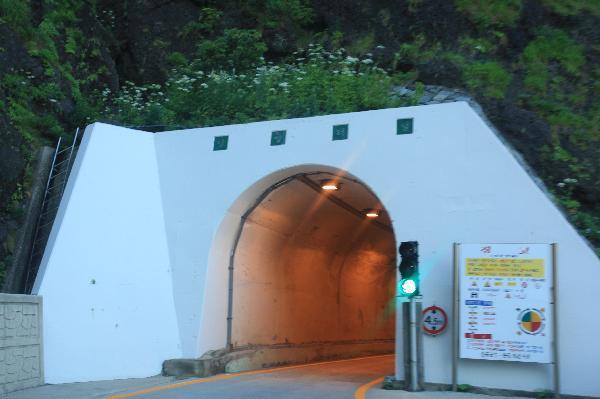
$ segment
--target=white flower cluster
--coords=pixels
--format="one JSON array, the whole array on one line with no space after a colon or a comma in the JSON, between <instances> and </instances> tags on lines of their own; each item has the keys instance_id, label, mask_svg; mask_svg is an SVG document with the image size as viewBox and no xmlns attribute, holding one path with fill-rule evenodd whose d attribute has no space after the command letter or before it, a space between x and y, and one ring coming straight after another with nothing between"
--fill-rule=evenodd
<instances>
[{"instance_id":1,"label":"white flower cluster","mask_svg":"<svg viewBox=\"0 0 600 399\"><path fill-rule=\"evenodd\" d=\"M112 101L118 112L122 112L126 110L131 110L141 112L145 110L168 101L161 85L155 83L142 86L136 86L134 82L126 81L122 88ZM106 88L100 93L105 102L106 106L104 110L108 114L111 110L109 103L111 96L111 90Z\"/></svg>"},{"instance_id":2,"label":"white flower cluster","mask_svg":"<svg viewBox=\"0 0 600 399\"><path fill-rule=\"evenodd\" d=\"M561 181L562 182L557 183L557 186L561 188L562 188L568 185L577 183L578 181L577 179L573 178L566 178Z\"/></svg>"},{"instance_id":3,"label":"white flower cluster","mask_svg":"<svg viewBox=\"0 0 600 399\"><path fill-rule=\"evenodd\" d=\"M327 51L319 44L309 44L307 48L296 51L288 62L276 65L263 59L253 70L238 74L234 71L221 70L206 72L195 62L170 70L170 76L164 85L152 84L138 86L131 82L126 82L117 94L106 88L101 93L101 97L106 107L104 111L107 115L114 114L116 119L120 115L138 116L145 111L156 110L156 107L171 107L174 113L180 112L182 107L193 110L194 104L209 103L217 100L214 93L220 93L226 96L257 96L265 98L282 95L288 96L301 95L313 90L314 85L322 86L332 84L330 79L338 79L344 81L374 75L376 79L382 78L387 79L388 75L386 71L376 65L371 52L359 57L350 55L342 48L332 51Z\"/></svg>"}]
</instances>

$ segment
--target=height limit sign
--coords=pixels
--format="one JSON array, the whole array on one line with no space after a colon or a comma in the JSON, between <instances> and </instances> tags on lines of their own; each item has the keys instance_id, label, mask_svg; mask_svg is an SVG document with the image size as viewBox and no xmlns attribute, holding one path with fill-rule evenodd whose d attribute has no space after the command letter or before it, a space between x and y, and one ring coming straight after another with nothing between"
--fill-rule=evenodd
<instances>
[{"instance_id":1,"label":"height limit sign","mask_svg":"<svg viewBox=\"0 0 600 399\"><path fill-rule=\"evenodd\" d=\"M448 318L446 313L441 307L435 306L430 306L423 310L422 327L425 333L432 336L436 336L444 332L448 324Z\"/></svg>"}]
</instances>

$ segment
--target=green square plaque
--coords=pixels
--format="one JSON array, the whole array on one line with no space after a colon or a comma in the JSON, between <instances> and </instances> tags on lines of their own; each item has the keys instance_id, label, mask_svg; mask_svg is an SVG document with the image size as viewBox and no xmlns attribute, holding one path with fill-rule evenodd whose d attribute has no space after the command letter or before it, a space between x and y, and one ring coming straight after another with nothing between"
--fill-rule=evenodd
<instances>
[{"instance_id":1,"label":"green square plaque","mask_svg":"<svg viewBox=\"0 0 600 399\"><path fill-rule=\"evenodd\" d=\"M275 146L284 145L286 140L286 132L285 130L282 130L278 131L273 131L271 137L271 141L270 146Z\"/></svg>"},{"instance_id":2,"label":"green square plaque","mask_svg":"<svg viewBox=\"0 0 600 399\"><path fill-rule=\"evenodd\" d=\"M413 132L413 118L408 118L404 119L398 119L397 122L397 135L410 134L414 133Z\"/></svg>"},{"instance_id":3,"label":"green square plaque","mask_svg":"<svg viewBox=\"0 0 600 399\"><path fill-rule=\"evenodd\" d=\"M346 124L342 125L334 125L333 128L332 140L334 141L339 140L344 140L348 139L348 126L349 125Z\"/></svg>"},{"instance_id":4,"label":"green square plaque","mask_svg":"<svg viewBox=\"0 0 600 399\"><path fill-rule=\"evenodd\" d=\"M214 139L213 151L217 151L226 150L228 147L228 136L215 136Z\"/></svg>"}]
</instances>

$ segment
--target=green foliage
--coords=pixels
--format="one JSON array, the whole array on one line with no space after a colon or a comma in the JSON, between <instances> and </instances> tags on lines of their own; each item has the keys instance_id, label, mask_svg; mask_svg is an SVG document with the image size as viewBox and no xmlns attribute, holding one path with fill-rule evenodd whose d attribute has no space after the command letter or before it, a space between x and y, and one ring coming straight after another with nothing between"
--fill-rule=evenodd
<instances>
[{"instance_id":1,"label":"green foliage","mask_svg":"<svg viewBox=\"0 0 600 399\"><path fill-rule=\"evenodd\" d=\"M597 92L595 88L589 84L590 78L585 67L584 48L564 31L545 27L537 32L536 36L525 49L521 57L520 63L525 72L524 89L521 94L527 105L545 119L550 124L554 145L542 151L543 169L542 174L551 187L557 201L566 212L570 220L593 245L600 248L600 219L597 213L589 203L581 203L579 194L589 189L598 191L600 168L600 152L599 107L594 102Z\"/></svg>"},{"instance_id":2,"label":"green foliage","mask_svg":"<svg viewBox=\"0 0 600 399\"><path fill-rule=\"evenodd\" d=\"M185 65L189 62L188 61L184 54L183 54L179 52L173 52L167 56L167 60L170 66L177 67Z\"/></svg>"},{"instance_id":3,"label":"green foliage","mask_svg":"<svg viewBox=\"0 0 600 399\"><path fill-rule=\"evenodd\" d=\"M497 26L497 27L510 26L514 26L519 18L521 10L521 0L455 0L455 4L460 11L466 14L469 19L478 25L483 28Z\"/></svg>"},{"instance_id":4,"label":"green foliage","mask_svg":"<svg viewBox=\"0 0 600 399\"><path fill-rule=\"evenodd\" d=\"M249 68L258 62L267 48L261 39L261 35L257 30L227 29L223 35L213 40L206 40L198 44L196 65L200 68L208 70L217 69L225 67L234 70L244 70Z\"/></svg>"},{"instance_id":5,"label":"green foliage","mask_svg":"<svg viewBox=\"0 0 600 399\"><path fill-rule=\"evenodd\" d=\"M303 46L314 39L313 35L303 28L313 21L313 10L308 0L231 0L229 8L233 7L238 11L236 12L244 22L241 26L254 29L261 33L265 41L272 50L289 54L290 49Z\"/></svg>"},{"instance_id":6,"label":"green foliage","mask_svg":"<svg viewBox=\"0 0 600 399\"><path fill-rule=\"evenodd\" d=\"M101 75L107 73L108 69L104 65L91 71L89 60L100 57L99 41L95 36L85 37L77 25L79 21L77 15L85 4L84 0L44 0L40 23L36 27L28 20L31 6L28 1L16 2L7 1L17 9L22 6L28 5L20 14L27 15L20 19L24 25L23 30L28 51L31 56L38 59L44 69L42 76L33 76L31 72L19 71L0 77L0 83L4 89L7 98L6 105L7 113L13 123L25 139L28 147L33 148L41 143L45 137L53 140L58 135L64 134L64 125L69 123L78 124L88 120L96 114L93 105L93 94L82 95L82 87L98 82ZM63 114L64 107L70 108L73 103L76 108L67 115ZM0 0L6 4L6 0Z\"/></svg>"},{"instance_id":7,"label":"green foliage","mask_svg":"<svg viewBox=\"0 0 600 399\"><path fill-rule=\"evenodd\" d=\"M413 100L410 104L411 105L417 105L418 103L418 99L419 99L424 95L425 91L425 85L421 82L416 82L415 87L415 94Z\"/></svg>"},{"instance_id":8,"label":"green foliage","mask_svg":"<svg viewBox=\"0 0 600 399\"><path fill-rule=\"evenodd\" d=\"M473 388L473 386L469 384L458 384L457 387L458 392L468 392L472 390Z\"/></svg>"},{"instance_id":9,"label":"green foliage","mask_svg":"<svg viewBox=\"0 0 600 399\"><path fill-rule=\"evenodd\" d=\"M597 15L600 14L600 3L596 0L571 0L567 1L563 0L542 0L542 3L551 10L557 14L564 16L569 16L576 15L583 12L589 12Z\"/></svg>"},{"instance_id":10,"label":"green foliage","mask_svg":"<svg viewBox=\"0 0 600 399\"><path fill-rule=\"evenodd\" d=\"M281 30L297 28L313 21L313 10L307 0L243 0L233 1L233 6L237 7L244 16L253 19L256 23L256 29L260 31L269 30Z\"/></svg>"},{"instance_id":11,"label":"green foliage","mask_svg":"<svg viewBox=\"0 0 600 399\"><path fill-rule=\"evenodd\" d=\"M312 22L313 14L312 9L306 0L266 0L265 5L266 15L270 17L264 21L264 25L269 28L277 28L281 26L283 20L289 19L297 24L302 25Z\"/></svg>"},{"instance_id":12,"label":"green foliage","mask_svg":"<svg viewBox=\"0 0 600 399\"><path fill-rule=\"evenodd\" d=\"M396 70L398 64L401 63L415 65L425 63L433 59L440 54L441 46L438 44L428 45L425 35L420 34L415 37L413 42L404 43L399 46L399 50L394 53L394 57L392 63L392 70Z\"/></svg>"},{"instance_id":13,"label":"green foliage","mask_svg":"<svg viewBox=\"0 0 600 399\"><path fill-rule=\"evenodd\" d=\"M343 36L344 36L342 32L338 30L339 31L334 31L331 35L330 40L332 49L333 48L338 48L342 47Z\"/></svg>"},{"instance_id":14,"label":"green foliage","mask_svg":"<svg viewBox=\"0 0 600 399\"><path fill-rule=\"evenodd\" d=\"M472 56L476 56L482 54L489 54L495 52L497 46L489 40L484 38L479 38L463 37L459 39L459 45L462 53L471 55Z\"/></svg>"},{"instance_id":15,"label":"green foliage","mask_svg":"<svg viewBox=\"0 0 600 399\"><path fill-rule=\"evenodd\" d=\"M80 46L80 44L83 40L83 35L79 30L72 28L66 28L66 39L64 47L66 53L74 55L77 51Z\"/></svg>"},{"instance_id":16,"label":"green foliage","mask_svg":"<svg viewBox=\"0 0 600 399\"><path fill-rule=\"evenodd\" d=\"M548 83L552 76L557 73L566 73L572 75L578 75L585 61L585 57L583 51L583 47L578 44L563 31L549 28L541 29L535 39L531 41L525 49L522 55L522 61L526 70L525 84L527 88L538 92L542 92L546 91ZM562 69L556 71L557 66Z\"/></svg>"},{"instance_id":17,"label":"green foliage","mask_svg":"<svg viewBox=\"0 0 600 399\"><path fill-rule=\"evenodd\" d=\"M216 125L344 112L390 107L401 105L400 101L389 96L394 81L384 70L376 66L371 58L360 59L349 56L342 50L327 52L322 47L313 45L306 51L298 52L294 61L279 65L261 63L244 73L222 72L205 72L197 67L198 63L194 62L177 70L164 86L155 84L138 87L130 83L115 97L107 95L105 118L129 125L141 125L172 124L192 126Z\"/></svg>"},{"instance_id":18,"label":"green foliage","mask_svg":"<svg viewBox=\"0 0 600 399\"><path fill-rule=\"evenodd\" d=\"M592 172L598 169L598 165L590 165L578 159L565 149L559 145L555 145L552 151L545 151L545 161L547 165L554 165L553 170L562 170L563 176L575 176L573 177L553 178L557 182L551 187L551 191L558 203L565 210L571 221L578 229L582 235L586 237L591 243L597 247L597 251L600 255L600 217L588 209L584 209L579 201L575 199L575 191L582 185L592 185L597 175ZM591 158L596 160L600 157L591 155ZM600 141L597 141L594 149L597 149Z\"/></svg>"},{"instance_id":19,"label":"green foliage","mask_svg":"<svg viewBox=\"0 0 600 399\"><path fill-rule=\"evenodd\" d=\"M550 398L554 396L554 393L550 390L542 390L536 392L536 398L539 399L546 399Z\"/></svg>"},{"instance_id":20,"label":"green foliage","mask_svg":"<svg viewBox=\"0 0 600 399\"><path fill-rule=\"evenodd\" d=\"M19 74L5 74L0 81L0 86L7 93L8 111L8 115L29 146L37 145L41 131L48 135L56 135L61 134L62 130L54 113L42 113L34 112L34 102L45 102L49 107L63 98L63 94L54 83L47 83L35 84L31 82L36 78L30 74L21 75Z\"/></svg>"},{"instance_id":21,"label":"green foliage","mask_svg":"<svg viewBox=\"0 0 600 399\"><path fill-rule=\"evenodd\" d=\"M214 31L215 31L222 17L223 13L217 9L206 7L201 10L201 14L197 21L189 23L183 28L180 34L183 38L189 39L195 37L202 37L210 35Z\"/></svg>"},{"instance_id":22,"label":"green foliage","mask_svg":"<svg viewBox=\"0 0 600 399\"><path fill-rule=\"evenodd\" d=\"M596 46L581 46L579 37L588 35L579 24L561 22L561 29L517 27L526 33L523 38L534 36L519 56L507 35L520 19L522 0L455 0L454 4L474 25L463 29L460 38L449 43L438 43L422 32L417 25L406 28L415 35L412 40L396 46L388 40L387 49L376 52L377 57L388 57L390 74L375 65L369 54L380 32L395 32L396 19L388 8L380 8L373 19L382 30L372 30L373 20L358 36L342 24L321 27L309 0L264 0L208 2L197 20L184 26L180 33L180 39L197 44L195 52L175 53L173 43L163 37L148 38L152 50L167 60L168 75L166 83L141 85L126 83L117 94L103 88L110 67L104 64L105 37L116 25L116 14L111 10L102 10L98 16L105 30L102 38L86 29L83 35L78 17L102 7L83 0L41 0L33 22L32 1L0 0L0 22L15 30L26 44L29 52L43 68L41 75L19 70L0 76L0 111L6 114L25 140L25 154L30 157L31 149L77 125L82 125L101 118L132 125L157 124L199 126L352 111L415 103L425 90L423 84L414 80L422 72L453 80L488 100L500 99L534 112L550 125L553 141L543 149L540 173L572 221L596 246L600 246L598 211L596 205L585 202L585 189L598 187L600 171L600 108L595 100L600 89L600 68L586 64L586 55L592 60ZM599 14L600 2L593 0L540 0L551 15L545 22L557 26L556 21L576 22L570 15ZM411 100L388 98L391 87L408 83L415 84L416 94ZM285 61L293 49L316 41L332 48L348 47L348 53L342 50L328 52L315 45ZM423 10L424 0L408 0L409 14ZM265 53L278 58L277 64L267 63L261 58ZM505 98L509 85L518 98ZM465 36L474 26L478 34L472 37ZM0 43L0 55L9 48ZM366 55L354 58L347 55Z\"/></svg>"},{"instance_id":23,"label":"green foliage","mask_svg":"<svg viewBox=\"0 0 600 399\"><path fill-rule=\"evenodd\" d=\"M0 24L5 23L9 25L14 31L18 32L21 36L26 37L31 33L31 19L30 0L21 0L17 1L13 0L0 0Z\"/></svg>"},{"instance_id":24,"label":"green foliage","mask_svg":"<svg viewBox=\"0 0 600 399\"><path fill-rule=\"evenodd\" d=\"M483 62L477 62L466 66L464 70L464 79L467 86L472 91L491 98L503 98L506 90L510 82L511 76L499 63L492 61L487 61Z\"/></svg>"},{"instance_id":25,"label":"green foliage","mask_svg":"<svg viewBox=\"0 0 600 399\"><path fill-rule=\"evenodd\" d=\"M6 205L8 213L12 215L19 220L23 216L24 212L22 205L24 198L24 192L22 184L18 184L10 199L7 205Z\"/></svg>"},{"instance_id":26,"label":"green foliage","mask_svg":"<svg viewBox=\"0 0 600 399\"><path fill-rule=\"evenodd\" d=\"M373 30L365 35L355 40L352 44L348 46L348 49L351 54L358 55L363 55L369 52L375 45L375 35Z\"/></svg>"}]
</instances>

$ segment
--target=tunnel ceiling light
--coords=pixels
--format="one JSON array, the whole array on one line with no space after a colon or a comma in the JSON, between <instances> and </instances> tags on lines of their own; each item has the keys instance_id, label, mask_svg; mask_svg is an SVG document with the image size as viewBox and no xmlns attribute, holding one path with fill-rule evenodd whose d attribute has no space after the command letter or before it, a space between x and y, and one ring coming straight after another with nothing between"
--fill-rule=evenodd
<instances>
[{"instance_id":1,"label":"tunnel ceiling light","mask_svg":"<svg viewBox=\"0 0 600 399\"><path fill-rule=\"evenodd\" d=\"M380 216L380 210L374 209L366 209L365 212L365 216L369 218L376 218Z\"/></svg>"},{"instance_id":2,"label":"tunnel ceiling light","mask_svg":"<svg viewBox=\"0 0 600 399\"><path fill-rule=\"evenodd\" d=\"M342 184L334 180L322 180L321 183L321 188L326 191L335 191L340 189Z\"/></svg>"}]
</instances>

